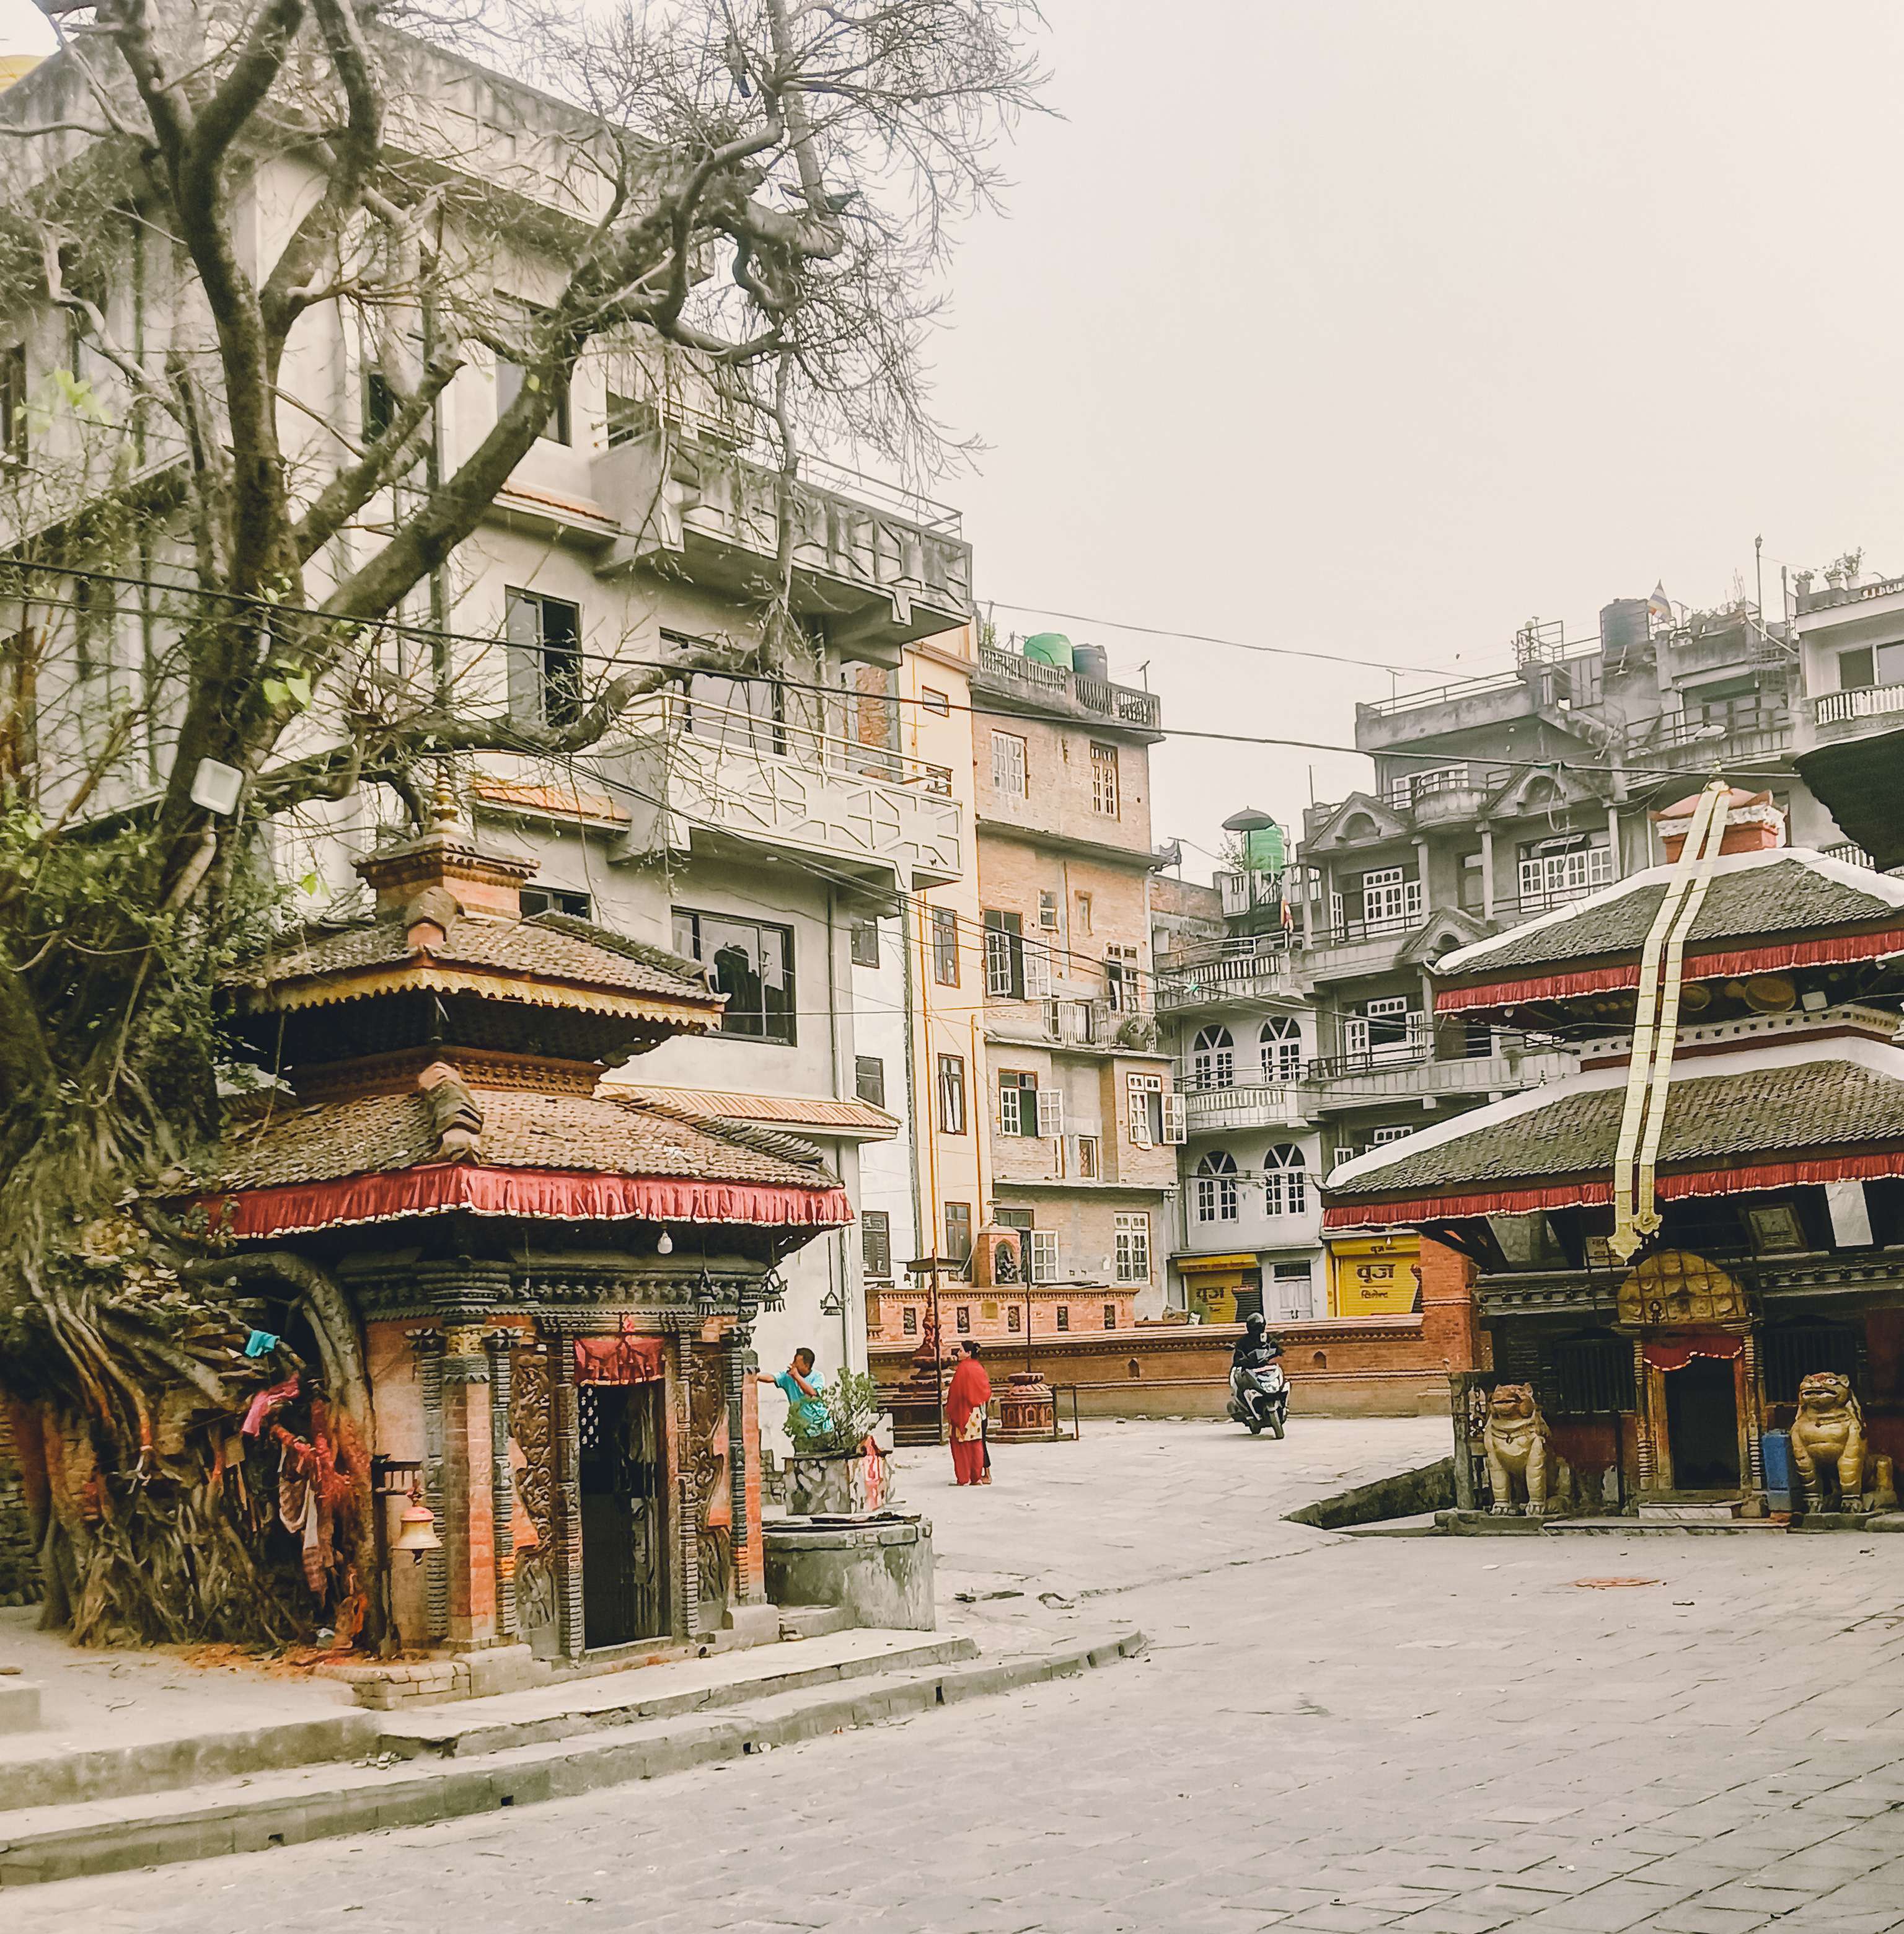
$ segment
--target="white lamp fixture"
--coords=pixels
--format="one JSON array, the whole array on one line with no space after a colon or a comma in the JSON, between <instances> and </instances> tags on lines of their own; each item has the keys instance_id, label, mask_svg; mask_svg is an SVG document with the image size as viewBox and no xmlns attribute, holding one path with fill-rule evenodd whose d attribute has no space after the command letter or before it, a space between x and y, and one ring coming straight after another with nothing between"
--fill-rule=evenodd
<instances>
[{"instance_id":1,"label":"white lamp fixture","mask_svg":"<svg viewBox=\"0 0 1904 1934\"><path fill-rule=\"evenodd\" d=\"M656 1254L664 1255L671 1255L675 1246L670 1235L664 1228L658 1237L655 1246Z\"/></svg>"},{"instance_id":2,"label":"white lamp fixture","mask_svg":"<svg viewBox=\"0 0 1904 1934\"><path fill-rule=\"evenodd\" d=\"M243 784L243 774L238 770L209 758L198 762L189 797L193 803L208 812L223 817L235 810Z\"/></svg>"}]
</instances>

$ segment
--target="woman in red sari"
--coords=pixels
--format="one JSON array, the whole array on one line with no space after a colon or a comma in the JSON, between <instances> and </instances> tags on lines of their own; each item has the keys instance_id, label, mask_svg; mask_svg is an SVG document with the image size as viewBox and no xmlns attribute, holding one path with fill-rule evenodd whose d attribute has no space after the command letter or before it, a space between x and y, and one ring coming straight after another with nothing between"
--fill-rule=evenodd
<instances>
[{"instance_id":1,"label":"woman in red sari","mask_svg":"<svg viewBox=\"0 0 1904 1934\"><path fill-rule=\"evenodd\" d=\"M945 1406L956 1481L959 1486L990 1484L984 1435L991 1386L980 1360L980 1346L975 1340L966 1340L961 1346L964 1354L955 1369L947 1392Z\"/></svg>"}]
</instances>

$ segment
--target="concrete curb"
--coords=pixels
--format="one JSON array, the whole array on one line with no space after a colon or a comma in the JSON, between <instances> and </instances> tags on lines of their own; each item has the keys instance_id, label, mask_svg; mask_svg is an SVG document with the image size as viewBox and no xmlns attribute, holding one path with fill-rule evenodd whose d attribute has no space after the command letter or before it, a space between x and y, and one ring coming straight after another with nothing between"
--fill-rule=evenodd
<instances>
[{"instance_id":1,"label":"concrete curb","mask_svg":"<svg viewBox=\"0 0 1904 1934\"><path fill-rule=\"evenodd\" d=\"M679 1718L645 1722L570 1740L528 1744L468 1760L306 1769L219 1786L23 1810L0 1821L0 1887L17 1886L297 1844L339 1835L405 1827L574 1796L627 1782L649 1779L1090 1670L1141 1653L1145 1635L1132 1629L991 1664L954 1664L875 1678L872 1683L778 1693L713 1718Z\"/></svg>"}]
</instances>

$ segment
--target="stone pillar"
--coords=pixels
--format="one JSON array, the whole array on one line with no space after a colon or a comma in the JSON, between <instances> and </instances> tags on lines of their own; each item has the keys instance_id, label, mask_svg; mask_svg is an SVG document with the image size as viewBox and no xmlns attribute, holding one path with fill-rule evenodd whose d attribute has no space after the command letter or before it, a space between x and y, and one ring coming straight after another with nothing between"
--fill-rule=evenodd
<instances>
[{"instance_id":1,"label":"stone pillar","mask_svg":"<svg viewBox=\"0 0 1904 1934\"><path fill-rule=\"evenodd\" d=\"M1490 923L1494 920L1496 901L1494 844L1493 830L1490 824L1484 822L1479 829L1481 842L1482 917Z\"/></svg>"}]
</instances>

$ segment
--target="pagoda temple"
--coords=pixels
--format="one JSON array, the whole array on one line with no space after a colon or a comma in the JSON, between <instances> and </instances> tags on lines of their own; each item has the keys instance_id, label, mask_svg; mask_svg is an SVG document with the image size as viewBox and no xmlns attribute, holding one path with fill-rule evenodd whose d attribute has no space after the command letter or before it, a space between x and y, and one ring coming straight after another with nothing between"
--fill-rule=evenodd
<instances>
[{"instance_id":1,"label":"pagoda temple","mask_svg":"<svg viewBox=\"0 0 1904 1934\"><path fill-rule=\"evenodd\" d=\"M1456 1379L1457 1445L1480 1449L1495 1410L1520 1452L1537 1435L1571 1489L1548 1500L1545 1470L1526 1497L1499 1496L1507 1464L1457 1458L1462 1489L1495 1484L1494 1508L1758 1516L1781 1505L1855 1511L1885 1490L1890 1460L1904 1454L1904 1048L1897 1044L1904 976L1904 881L1785 845L1784 815L1770 797L1715 785L1654 817L1667 862L1439 962L1436 1012L1568 1044L1580 1056L1579 1071L1379 1148L1333 1170L1325 1191L1325 1228L1374 1231L1407 1225L1463 1259L1493 1360L1491 1375ZM1525 1386L1496 1406L1493 1390Z\"/></svg>"},{"instance_id":2,"label":"pagoda temple","mask_svg":"<svg viewBox=\"0 0 1904 1934\"><path fill-rule=\"evenodd\" d=\"M242 1253L264 1246L319 1262L348 1298L363 1342L390 1609L404 1646L465 1651L516 1643L547 1659L716 1634L764 1601L758 1450L749 1325L779 1295L778 1264L813 1235L851 1221L847 1196L812 1148L787 1134L700 1118L602 1089L604 1072L671 1035L717 1028L724 1001L694 964L561 913L523 914L520 891L533 864L480 848L443 799L428 832L359 863L376 899L369 919L291 935L243 979L236 1026L275 1083L233 1113L206 1209ZM313 1502L306 1509L306 1571L320 1600L353 1591ZM296 1378L281 1392L287 1458L315 1430Z\"/></svg>"}]
</instances>

